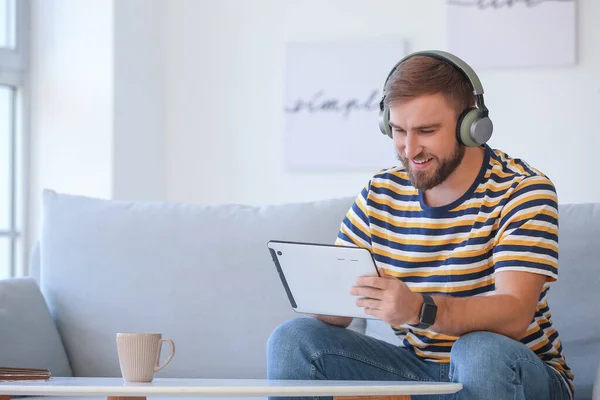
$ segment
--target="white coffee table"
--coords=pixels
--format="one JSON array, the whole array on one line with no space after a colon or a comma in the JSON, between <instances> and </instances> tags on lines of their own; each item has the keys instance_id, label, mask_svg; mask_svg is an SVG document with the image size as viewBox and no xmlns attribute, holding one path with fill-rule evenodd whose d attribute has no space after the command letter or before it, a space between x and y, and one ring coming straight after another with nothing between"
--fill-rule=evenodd
<instances>
[{"instance_id":1,"label":"white coffee table","mask_svg":"<svg viewBox=\"0 0 600 400\"><path fill-rule=\"evenodd\" d=\"M125 383L122 378L62 378L58 377L45 381L0 382L0 400L8 400L12 396L30 395L35 396L76 396L80 397L105 396L112 400L124 398L138 400L150 396L211 396L218 397L245 396L249 397L266 396L319 396L350 397L401 396L431 394L447 394L454 393L462 389L462 384L435 382L362 381L310 381L234 379L156 379L150 383Z\"/></svg>"}]
</instances>

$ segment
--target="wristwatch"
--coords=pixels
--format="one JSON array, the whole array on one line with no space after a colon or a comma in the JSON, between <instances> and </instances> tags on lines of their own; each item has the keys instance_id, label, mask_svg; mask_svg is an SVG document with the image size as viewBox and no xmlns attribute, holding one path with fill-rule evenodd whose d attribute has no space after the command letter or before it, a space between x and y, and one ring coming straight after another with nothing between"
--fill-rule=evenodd
<instances>
[{"instance_id":1,"label":"wristwatch","mask_svg":"<svg viewBox=\"0 0 600 400\"><path fill-rule=\"evenodd\" d=\"M422 294L423 300L424 301L421 310L420 317L420 321L418 325L415 325L416 328L421 329L426 329L435 323L437 312L437 306L431 296L426 294Z\"/></svg>"}]
</instances>

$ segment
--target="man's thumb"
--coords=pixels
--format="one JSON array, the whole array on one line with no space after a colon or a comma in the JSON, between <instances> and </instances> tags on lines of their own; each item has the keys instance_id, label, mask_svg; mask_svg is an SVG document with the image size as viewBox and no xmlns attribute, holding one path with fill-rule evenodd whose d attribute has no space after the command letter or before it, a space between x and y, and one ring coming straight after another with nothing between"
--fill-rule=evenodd
<instances>
[{"instance_id":1,"label":"man's thumb","mask_svg":"<svg viewBox=\"0 0 600 400\"><path fill-rule=\"evenodd\" d=\"M378 266L378 269L379 273L382 278L388 278L395 279L392 275L388 274L386 270L383 268L379 268Z\"/></svg>"}]
</instances>

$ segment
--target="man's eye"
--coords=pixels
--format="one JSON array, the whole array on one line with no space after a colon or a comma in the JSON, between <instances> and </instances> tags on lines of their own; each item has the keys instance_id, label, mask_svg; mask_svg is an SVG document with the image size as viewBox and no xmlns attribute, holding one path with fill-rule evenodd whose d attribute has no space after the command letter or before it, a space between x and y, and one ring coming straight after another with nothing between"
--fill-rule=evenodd
<instances>
[{"instance_id":1,"label":"man's eye","mask_svg":"<svg viewBox=\"0 0 600 400\"><path fill-rule=\"evenodd\" d=\"M406 131L402 129L398 129L396 128L395 127L394 132L399 133L405 133Z\"/></svg>"},{"instance_id":2,"label":"man's eye","mask_svg":"<svg viewBox=\"0 0 600 400\"><path fill-rule=\"evenodd\" d=\"M434 130L421 130L421 133L426 134L431 134L435 132Z\"/></svg>"}]
</instances>

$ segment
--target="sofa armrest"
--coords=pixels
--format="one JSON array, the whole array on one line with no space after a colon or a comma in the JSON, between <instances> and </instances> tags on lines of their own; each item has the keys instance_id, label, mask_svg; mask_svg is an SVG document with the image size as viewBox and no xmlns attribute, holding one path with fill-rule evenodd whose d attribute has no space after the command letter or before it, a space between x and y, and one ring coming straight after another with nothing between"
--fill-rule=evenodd
<instances>
[{"instance_id":1,"label":"sofa armrest","mask_svg":"<svg viewBox=\"0 0 600 400\"><path fill-rule=\"evenodd\" d=\"M41 260L40 243L36 242L31 251L29 256L28 271L27 275L32 278L37 282L38 286L40 286L41 278Z\"/></svg>"},{"instance_id":2,"label":"sofa armrest","mask_svg":"<svg viewBox=\"0 0 600 400\"><path fill-rule=\"evenodd\" d=\"M0 343L0 359L3 366L23 368L41 368L50 370L53 376L72 376L71 369L60 337L54 321L49 311L43 296L35 280L31 278L14 278L0 280Z\"/></svg>"}]
</instances>

